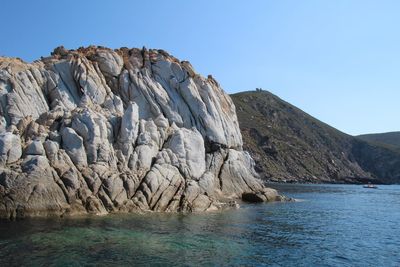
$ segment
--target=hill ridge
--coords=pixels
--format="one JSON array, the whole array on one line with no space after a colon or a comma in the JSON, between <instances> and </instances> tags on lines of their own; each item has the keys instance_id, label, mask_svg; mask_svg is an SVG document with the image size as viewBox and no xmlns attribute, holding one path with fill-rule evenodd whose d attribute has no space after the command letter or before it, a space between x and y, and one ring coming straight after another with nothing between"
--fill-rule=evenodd
<instances>
[{"instance_id":1,"label":"hill ridge","mask_svg":"<svg viewBox=\"0 0 400 267\"><path fill-rule=\"evenodd\" d=\"M340 131L329 125L317 119L268 91L258 91L241 92L231 95L236 107L244 144L244 149L249 151L256 162L257 171L268 181L282 181L319 183L323 182L336 183L361 183L365 182L386 183L398 183L400 178L400 153L394 150L365 141Z\"/></svg>"}]
</instances>

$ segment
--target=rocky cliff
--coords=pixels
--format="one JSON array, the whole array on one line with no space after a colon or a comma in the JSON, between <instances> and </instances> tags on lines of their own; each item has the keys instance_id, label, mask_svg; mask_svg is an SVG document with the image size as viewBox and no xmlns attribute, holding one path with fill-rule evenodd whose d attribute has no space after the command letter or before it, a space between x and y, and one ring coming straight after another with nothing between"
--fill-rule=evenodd
<instances>
[{"instance_id":1,"label":"rocky cliff","mask_svg":"<svg viewBox=\"0 0 400 267\"><path fill-rule=\"evenodd\" d=\"M231 96L236 106L244 144L244 149L250 152L256 163L256 169L265 180L274 181L321 183L363 183L367 182L380 183L400 183L400 152L395 150L359 139L341 132L334 128L314 118L301 110L266 91L252 91L235 94Z\"/></svg>"},{"instance_id":2,"label":"rocky cliff","mask_svg":"<svg viewBox=\"0 0 400 267\"><path fill-rule=\"evenodd\" d=\"M275 200L280 199L275 190L264 188L253 169L253 160L242 148L242 140L233 102L212 77L204 78L197 74L189 62L178 60L163 50L131 49L125 48L114 50L101 47L92 47L69 50L60 47L55 49L51 56L29 64L17 59L0 57L0 217L12 218L17 217L74 214L143 211L200 211L213 210L231 205L231 200L244 196L248 199Z\"/></svg>"}]
</instances>

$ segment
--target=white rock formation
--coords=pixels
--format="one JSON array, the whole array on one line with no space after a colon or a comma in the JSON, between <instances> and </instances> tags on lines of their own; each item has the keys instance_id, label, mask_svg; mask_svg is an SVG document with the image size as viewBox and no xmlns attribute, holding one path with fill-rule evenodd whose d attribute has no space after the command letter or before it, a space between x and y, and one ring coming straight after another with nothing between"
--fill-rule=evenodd
<instances>
[{"instance_id":1,"label":"white rock formation","mask_svg":"<svg viewBox=\"0 0 400 267\"><path fill-rule=\"evenodd\" d=\"M0 57L0 217L12 218L17 217L90 213L101 214L112 212L153 211L200 211L213 210L232 205L228 200L241 198L244 192L249 200L258 194L258 199L276 199L276 191L266 191L254 173L252 160L248 154L242 151L242 141L234 105L212 77L204 78L197 74L189 62L178 60L162 50L132 49L123 48L116 50L99 47L92 47L69 50L60 47L55 49L51 56L29 64L16 59Z\"/></svg>"}]
</instances>

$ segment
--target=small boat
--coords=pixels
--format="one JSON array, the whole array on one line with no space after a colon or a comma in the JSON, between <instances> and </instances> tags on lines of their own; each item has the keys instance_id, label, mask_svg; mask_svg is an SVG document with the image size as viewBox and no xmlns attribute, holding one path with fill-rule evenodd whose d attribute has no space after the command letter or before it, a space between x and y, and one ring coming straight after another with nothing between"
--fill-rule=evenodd
<instances>
[{"instance_id":1,"label":"small boat","mask_svg":"<svg viewBox=\"0 0 400 267\"><path fill-rule=\"evenodd\" d=\"M367 184L362 187L372 189L376 189L379 188L375 185L371 184Z\"/></svg>"}]
</instances>

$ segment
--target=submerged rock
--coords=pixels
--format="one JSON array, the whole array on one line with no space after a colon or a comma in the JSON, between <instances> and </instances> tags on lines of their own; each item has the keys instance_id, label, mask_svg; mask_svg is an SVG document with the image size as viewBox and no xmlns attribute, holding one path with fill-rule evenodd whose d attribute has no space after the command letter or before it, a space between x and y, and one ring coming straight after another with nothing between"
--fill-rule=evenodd
<instances>
[{"instance_id":1,"label":"submerged rock","mask_svg":"<svg viewBox=\"0 0 400 267\"><path fill-rule=\"evenodd\" d=\"M235 199L266 201L278 200L279 196L276 192L265 189L253 169L254 163L250 156L242 150L242 139L233 103L211 76L204 78L197 74L189 62L178 60L162 50L132 49L123 48L116 50L99 47L92 47L69 50L61 47L54 50L51 56L29 64L16 59L0 58L0 158L0 217L7 218L54 215L93 214L106 214L112 212L155 211L208 211L237 205Z\"/></svg>"}]
</instances>

